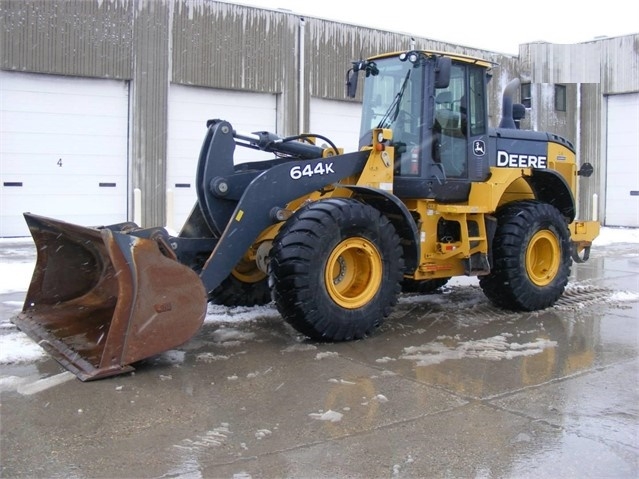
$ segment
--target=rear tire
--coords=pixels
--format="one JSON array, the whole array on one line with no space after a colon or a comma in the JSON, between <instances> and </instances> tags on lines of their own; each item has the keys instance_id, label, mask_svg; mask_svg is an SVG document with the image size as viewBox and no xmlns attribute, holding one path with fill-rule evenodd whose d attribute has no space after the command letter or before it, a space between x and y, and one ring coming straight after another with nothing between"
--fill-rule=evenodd
<instances>
[{"instance_id":1,"label":"rear tire","mask_svg":"<svg viewBox=\"0 0 639 479\"><path fill-rule=\"evenodd\" d=\"M548 204L530 200L507 204L497 212L498 225L492 245L492 269L490 274L480 277L480 286L491 302L500 307L518 311L534 311L552 306L562 295L569 278L571 265L570 244L570 234L565 220L556 208Z\"/></svg>"},{"instance_id":2,"label":"rear tire","mask_svg":"<svg viewBox=\"0 0 639 479\"><path fill-rule=\"evenodd\" d=\"M269 288L267 275L258 269L255 261L245 261L243 260L221 284L209 293L209 302L230 307L235 306L251 306L264 305L271 302L271 293Z\"/></svg>"},{"instance_id":3,"label":"rear tire","mask_svg":"<svg viewBox=\"0 0 639 479\"><path fill-rule=\"evenodd\" d=\"M379 327L397 302L403 271L402 249L399 238L392 224L373 207L351 199L335 198L313 203L297 211L282 228L275 240L270 259L270 283L274 300L279 311L287 322L300 332L313 339L325 341L342 341L363 338Z\"/></svg>"}]
</instances>

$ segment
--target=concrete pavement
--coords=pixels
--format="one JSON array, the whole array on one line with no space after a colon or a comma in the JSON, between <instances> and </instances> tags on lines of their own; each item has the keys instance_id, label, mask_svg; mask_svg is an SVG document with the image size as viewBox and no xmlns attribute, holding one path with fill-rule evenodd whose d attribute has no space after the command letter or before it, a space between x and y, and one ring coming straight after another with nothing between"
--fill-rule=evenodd
<instances>
[{"instance_id":1,"label":"concrete pavement","mask_svg":"<svg viewBox=\"0 0 639 479\"><path fill-rule=\"evenodd\" d=\"M572 279L564 297L552 308L541 312L518 314L491 307L475 283L453 281L438 294L405 297L375 337L349 343L321 344L307 341L282 321L274 308L263 308L248 321L225 320L242 311L213 309L200 333L184 346L138 364L134 373L88 383L82 383L49 358L0 365L0 457L2 477L91 478L432 478L631 478L639 476L639 252L636 244L615 244L594 249L589 263L573 266ZM0 334L15 333L8 321L25 293L2 294Z\"/></svg>"}]
</instances>

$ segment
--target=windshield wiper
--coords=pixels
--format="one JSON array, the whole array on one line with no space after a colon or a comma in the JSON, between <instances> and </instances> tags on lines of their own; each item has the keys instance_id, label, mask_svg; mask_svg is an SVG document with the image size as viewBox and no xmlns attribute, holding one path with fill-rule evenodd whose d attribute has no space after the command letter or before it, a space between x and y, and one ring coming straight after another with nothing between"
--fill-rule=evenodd
<instances>
[{"instance_id":1,"label":"windshield wiper","mask_svg":"<svg viewBox=\"0 0 639 479\"><path fill-rule=\"evenodd\" d=\"M400 88L393 101L384 115L377 126L377 128L389 128L397 118L399 114L400 108L401 100L405 92L408 81L412 70L409 69L403 82Z\"/></svg>"}]
</instances>

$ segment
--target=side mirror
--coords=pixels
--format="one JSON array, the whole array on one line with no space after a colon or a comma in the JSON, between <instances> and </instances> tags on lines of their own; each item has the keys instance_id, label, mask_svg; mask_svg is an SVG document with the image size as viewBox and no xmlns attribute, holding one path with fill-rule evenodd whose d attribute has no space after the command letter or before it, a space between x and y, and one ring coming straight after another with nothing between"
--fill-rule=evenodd
<instances>
[{"instance_id":1,"label":"side mirror","mask_svg":"<svg viewBox=\"0 0 639 479\"><path fill-rule=\"evenodd\" d=\"M368 61L360 60L352 62L353 66L347 73L347 93L348 97L353 98L356 96L358 77L358 71L365 71L366 76L375 76L379 74L379 71L374 61Z\"/></svg>"},{"instance_id":2,"label":"side mirror","mask_svg":"<svg viewBox=\"0 0 639 479\"><path fill-rule=\"evenodd\" d=\"M348 70L347 75L347 80L346 84L347 88L347 96L350 98L355 98L357 92L358 78L358 70L353 68Z\"/></svg>"},{"instance_id":3,"label":"side mirror","mask_svg":"<svg viewBox=\"0 0 639 479\"><path fill-rule=\"evenodd\" d=\"M576 175L584 177L589 177L593 174L594 170L593 166L589 163L584 163L580 168Z\"/></svg>"},{"instance_id":4,"label":"side mirror","mask_svg":"<svg viewBox=\"0 0 639 479\"><path fill-rule=\"evenodd\" d=\"M446 88L449 86L451 74L451 66L452 62L449 57L437 57L435 68L435 88L439 89Z\"/></svg>"}]
</instances>

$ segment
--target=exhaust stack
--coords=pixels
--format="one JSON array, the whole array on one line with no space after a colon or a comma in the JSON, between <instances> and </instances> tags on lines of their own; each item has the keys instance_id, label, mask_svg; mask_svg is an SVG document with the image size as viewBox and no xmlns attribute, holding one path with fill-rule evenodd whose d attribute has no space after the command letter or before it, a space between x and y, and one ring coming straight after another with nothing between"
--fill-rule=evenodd
<instances>
[{"instance_id":1,"label":"exhaust stack","mask_svg":"<svg viewBox=\"0 0 639 479\"><path fill-rule=\"evenodd\" d=\"M520 86L520 80L516 78L509 82L503 92L502 107L502 117L498 128L511 129L517 129L513 113L514 97Z\"/></svg>"}]
</instances>

